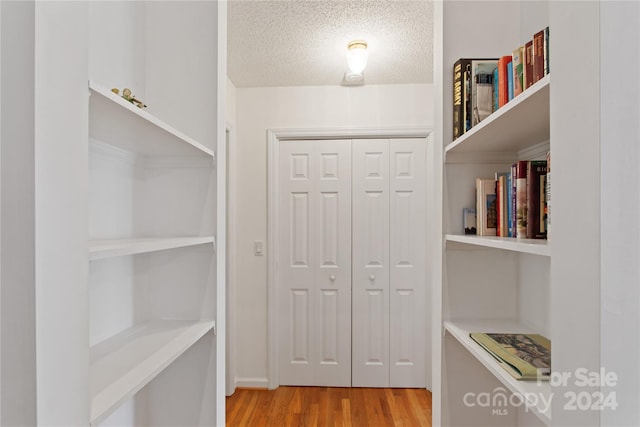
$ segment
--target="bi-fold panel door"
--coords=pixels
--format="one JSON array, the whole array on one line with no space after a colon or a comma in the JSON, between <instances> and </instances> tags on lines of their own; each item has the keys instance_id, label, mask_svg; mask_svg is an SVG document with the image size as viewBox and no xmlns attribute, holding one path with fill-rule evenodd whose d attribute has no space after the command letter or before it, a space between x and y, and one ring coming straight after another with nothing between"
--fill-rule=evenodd
<instances>
[{"instance_id":1,"label":"bi-fold panel door","mask_svg":"<svg viewBox=\"0 0 640 427\"><path fill-rule=\"evenodd\" d=\"M280 143L279 162L279 249L280 385L351 386L351 145L349 140L329 140L325 141L285 141Z\"/></svg>"},{"instance_id":2,"label":"bi-fold panel door","mask_svg":"<svg viewBox=\"0 0 640 427\"><path fill-rule=\"evenodd\" d=\"M353 231L352 256L353 264L352 385L356 387L424 387L426 383L427 298L426 289L426 187L425 183L426 145L424 139L354 140L352 147L352 217Z\"/></svg>"},{"instance_id":3,"label":"bi-fold panel door","mask_svg":"<svg viewBox=\"0 0 640 427\"><path fill-rule=\"evenodd\" d=\"M427 303L425 276L425 139L358 139L354 140L302 141L281 141L279 152L279 321L280 385L295 385L391 387L424 387L426 383L426 359Z\"/></svg>"},{"instance_id":4,"label":"bi-fold panel door","mask_svg":"<svg viewBox=\"0 0 640 427\"><path fill-rule=\"evenodd\" d=\"M352 190L352 227L353 231L352 262L353 270L352 356L352 385L358 387L374 387L389 386L389 281L390 277L389 254L389 140L374 140L354 140L352 144Z\"/></svg>"},{"instance_id":5,"label":"bi-fold panel door","mask_svg":"<svg viewBox=\"0 0 640 427\"><path fill-rule=\"evenodd\" d=\"M429 311L427 304L426 271L426 169L426 139L395 139L390 141L390 182L389 191L390 245L389 254L390 278L389 282L390 310L389 329L390 387L426 387L426 366L427 318Z\"/></svg>"}]
</instances>

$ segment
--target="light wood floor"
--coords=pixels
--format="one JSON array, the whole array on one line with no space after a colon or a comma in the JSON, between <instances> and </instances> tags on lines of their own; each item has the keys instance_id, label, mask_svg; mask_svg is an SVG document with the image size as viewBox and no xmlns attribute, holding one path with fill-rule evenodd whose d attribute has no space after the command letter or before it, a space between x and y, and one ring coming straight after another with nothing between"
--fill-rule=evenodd
<instances>
[{"instance_id":1,"label":"light wood floor","mask_svg":"<svg viewBox=\"0 0 640 427\"><path fill-rule=\"evenodd\" d=\"M231 396L226 398L226 408L227 426L273 427L300 426L322 426L381 427L385 426L406 427L431 427L431 392L423 389L344 388L310 387L280 387L275 390L261 390L239 389Z\"/></svg>"}]
</instances>

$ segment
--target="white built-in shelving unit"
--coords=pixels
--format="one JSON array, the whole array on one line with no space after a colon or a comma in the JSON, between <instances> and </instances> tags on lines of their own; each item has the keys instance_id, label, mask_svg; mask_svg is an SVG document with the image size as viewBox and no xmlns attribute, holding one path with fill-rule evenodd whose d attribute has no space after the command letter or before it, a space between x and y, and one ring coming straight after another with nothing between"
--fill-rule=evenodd
<instances>
[{"instance_id":1,"label":"white built-in shelving unit","mask_svg":"<svg viewBox=\"0 0 640 427\"><path fill-rule=\"evenodd\" d=\"M215 328L215 321L202 322L194 321L156 320L143 323L122 332L96 345L91 348L91 424L95 425L100 423L120 405L145 386L206 334Z\"/></svg>"},{"instance_id":2,"label":"white built-in shelving unit","mask_svg":"<svg viewBox=\"0 0 640 427\"><path fill-rule=\"evenodd\" d=\"M430 242L429 272L433 290L433 426L523 426L598 425L602 410L571 410L569 397L588 398L601 390L599 386L587 387L576 381L576 368L597 373L600 367L600 331L599 177L595 172L599 167L599 95L598 52L586 46L597 46L600 34L587 28L598 28L599 5L593 2L495 2L449 1L434 3L435 31L436 136L431 153L431 196L439 202L428 219ZM475 178L492 178L495 172L507 172L516 160L544 159L548 150L551 154L552 185L551 234L549 240L539 240L463 235L462 208L475 206ZM510 53L548 25L550 29L550 73L456 140L452 140L452 107L453 63L460 58L497 58ZM469 337L472 332L522 332L543 334L552 342L552 372L569 376L567 382L516 381L493 357ZM591 65L587 73L575 73L575 64L581 60ZM572 40L588 37L577 50Z\"/></svg>"},{"instance_id":3,"label":"white built-in shelving unit","mask_svg":"<svg viewBox=\"0 0 640 427\"><path fill-rule=\"evenodd\" d=\"M444 322L445 331L458 341L484 368L512 393L516 393L524 398L535 396L525 403L527 408L538 416L543 423L550 424L551 409L546 404L551 399L551 385L547 382L525 381L519 381L515 379L497 363L496 359L480 346L470 337L470 333L481 331L489 333L499 333L506 330L516 333L536 333L520 323L502 319L495 320L457 321L448 321Z\"/></svg>"},{"instance_id":4,"label":"white built-in shelving unit","mask_svg":"<svg viewBox=\"0 0 640 427\"><path fill-rule=\"evenodd\" d=\"M215 239L212 235L208 237L188 237L164 238L116 239L94 240L89 241L89 257L90 261L106 258L144 253L177 248L208 244L212 244L215 249Z\"/></svg>"},{"instance_id":5,"label":"white built-in shelving unit","mask_svg":"<svg viewBox=\"0 0 640 427\"><path fill-rule=\"evenodd\" d=\"M166 123L143 109L139 108L100 84L90 81L89 86L91 95L90 100L90 111L92 119L91 137L100 141L143 156L203 156L213 158L214 151Z\"/></svg>"},{"instance_id":6,"label":"white built-in shelving unit","mask_svg":"<svg viewBox=\"0 0 640 427\"><path fill-rule=\"evenodd\" d=\"M101 276L108 275L113 290L110 297L122 297L122 303L129 302L139 310L149 312L143 316L129 315L131 325L122 330L122 323L107 316L90 316L98 325L90 329L100 331L100 336L92 337L90 369L90 424L99 425L171 365L175 360L188 351L206 334L215 331L215 321L210 309L208 315L194 311L185 311L178 316L162 310L147 309L145 301L139 301L136 288L148 280L164 280L158 275L136 274L136 260L130 257L170 249L182 251L174 257L198 256L188 252L192 247L207 245L210 261L214 258L215 239L213 235L199 236L89 239L89 260L92 264L118 257L123 257L107 266L98 265L90 268L90 287L105 285ZM121 168L122 156L111 156L106 152L92 153L89 164L108 169L110 178L122 180L131 187L136 187L136 176L142 176L145 181L151 178L146 171L144 162L157 157L204 157L210 159L209 166L213 167L214 152L210 149L151 114L94 83L89 81L90 98L89 107L89 136L91 140L131 153L132 164ZM181 283L172 278L173 283L166 283L165 288L174 286L176 291L154 297L161 300L169 297L180 298L180 293L206 292L215 283L205 277L205 284ZM102 193L111 191L108 181L99 176L92 180L94 196L90 199L97 206L115 201L125 203L117 195L106 198ZM168 181L169 189L176 191L189 191L188 187L180 188L180 175L190 171L177 171L163 166L161 174L176 175L176 182ZM105 312L106 305L94 291L90 309ZM129 229L135 233L133 218L120 218L120 224L129 224ZM144 190L153 189L145 184L136 189L142 199L146 200ZM171 268L179 276L186 275L179 264ZM133 216L137 210L147 211L130 201ZM154 269L152 260L144 263L144 268ZM206 260L203 267L189 262L191 267L208 269ZM209 178L206 173L200 185L208 185ZM146 292L154 293L153 282ZM165 234L160 227L153 234ZM143 166L137 166L138 158L142 158ZM137 409L133 406L127 409L135 414ZM121 282L128 282L123 293ZM100 224L95 224L93 228L100 230ZM197 168L195 173L199 175L202 168ZM170 305L169 300L160 303ZM203 307L211 306L204 301ZM114 269L118 273L109 275ZM205 211L204 215L214 215Z\"/></svg>"},{"instance_id":7,"label":"white built-in shelving unit","mask_svg":"<svg viewBox=\"0 0 640 427\"><path fill-rule=\"evenodd\" d=\"M516 152L523 150L549 139L550 120L549 111L549 96L551 75L547 75L539 81L474 127L460 137L446 145L445 151L448 155L452 153L493 153Z\"/></svg>"},{"instance_id":8,"label":"white built-in shelving unit","mask_svg":"<svg viewBox=\"0 0 640 427\"><path fill-rule=\"evenodd\" d=\"M462 249L464 245L470 245L480 247L499 249L517 252L517 253L534 254L544 256L550 256L550 246L546 240L532 239L516 239L507 237L487 236L445 234L446 247L452 249Z\"/></svg>"},{"instance_id":9,"label":"white built-in shelving unit","mask_svg":"<svg viewBox=\"0 0 640 427\"><path fill-rule=\"evenodd\" d=\"M519 300L520 295L535 295L536 301L545 301L549 292L549 265L552 251L548 240L478 236L460 234L460 227L457 223L464 206L473 206L474 200L459 198L457 192L469 195L468 188L473 188L475 173L480 177L491 177L495 171L507 171L513 161L521 159L524 152L532 146L537 146L549 139L549 97L550 75L527 90L524 94L494 113L466 134L446 146L444 168L449 204L445 209L450 214L449 234L445 234L445 257L451 268L459 269L466 265L473 265L475 269L470 275L450 272L443 291L451 295L449 312L444 323L446 352L463 352L462 359L469 358L480 363L449 368L460 372L465 370L484 369L496 383L488 387L488 392L502 386L520 396L539 396L526 402L522 417L534 413L544 425L551 421L551 408L542 405L551 397L550 385L515 380L483 348L469 337L471 332L496 332L511 333L527 331L549 336L548 323L548 307L539 307L523 314L518 306L527 302ZM517 420L517 407L494 409L511 411L511 415L502 415L503 419ZM522 268L537 276L534 280L523 275ZM450 417L466 416L456 411ZM455 157L459 153L468 154L463 158ZM483 416L497 417L489 411ZM500 304L506 304L506 309L500 310ZM477 292L478 286L483 287L483 292ZM481 253L467 249L482 249ZM483 272L486 267L494 271ZM463 386L464 382L450 387ZM485 274L486 278L473 276ZM473 286L477 291L468 291ZM478 422L477 415L472 417Z\"/></svg>"},{"instance_id":10,"label":"white built-in shelving unit","mask_svg":"<svg viewBox=\"0 0 640 427\"><path fill-rule=\"evenodd\" d=\"M113 426L224 426L225 309L225 259L217 244L225 247L225 164L216 164L216 157L226 159L226 2L141 1L87 2L0 2L2 49L2 117L1 280L0 425ZM141 109L114 93L111 88L128 88L149 107Z\"/></svg>"},{"instance_id":11,"label":"white built-in shelving unit","mask_svg":"<svg viewBox=\"0 0 640 427\"><path fill-rule=\"evenodd\" d=\"M436 39L443 43L441 63L442 105L440 148L434 149L442 163L433 165L435 173L441 173L441 187L434 194L442 200L441 250L436 250L434 284L438 288L434 300L436 309L434 355L434 425L476 425L480 426L551 425L552 410L548 402L552 394L550 384L515 380L498 362L469 336L472 332L530 332L552 337L550 314L550 268L552 257L551 241L543 240L465 235L462 228L462 208L475 206L475 178L492 178L495 172L507 172L516 160L544 159L550 147L550 102L552 75L546 76L460 137L452 141L451 130L452 65L460 57L498 57L511 53L515 47L527 41L537 30L549 25L545 6L532 15L532 22L521 26L516 23L524 11L518 2L501 5L501 12L515 21L510 25L484 29L488 24L478 17L488 14L488 19L495 18L497 3L477 4L470 2L444 2L436 7L436 19L441 19L442 29ZM476 16L483 27L482 37L461 37L452 24L465 16ZM497 394L506 396L506 402L497 400L499 406L482 406L476 398L483 393L494 400ZM509 403L509 395L523 397L522 405Z\"/></svg>"}]
</instances>

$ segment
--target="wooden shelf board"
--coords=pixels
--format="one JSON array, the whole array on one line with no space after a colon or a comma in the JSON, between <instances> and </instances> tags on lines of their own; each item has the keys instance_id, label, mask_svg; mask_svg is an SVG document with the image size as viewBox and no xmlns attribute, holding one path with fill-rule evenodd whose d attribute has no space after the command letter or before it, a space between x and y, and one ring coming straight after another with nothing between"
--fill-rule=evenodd
<instances>
[{"instance_id":1,"label":"wooden shelf board","mask_svg":"<svg viewBox=\"0 0 640 427\"><path fill-rule=\"evenodd\" d=\"M214 321L195 321L155 320L134 327L91 347L90 389L91 393L91 425L97 425L115 410L121 404L141 389L207 333L216 327Z\"/></svg>"},{"instance_id":2,"label":"wooden shelf board","mask_svg":"<svg viewBox=\"0 0 640 427\"><path fill-rule=\"evenodd\" d=\"M130 255L191 246L206 244L213 244L216 239L212 236L207 236L203 237L186 237L164 238L146 238L116 239L90 240L89 245L89 261L113 257Z\"/></svg>"},{"instance_id":3,"label":"wooden shelf board","mask_svg":"<svg viewBox=\"0 0 640 427\"><path fill-rule=\"evenodd\" d=\"M167 124L143 109L137 107L115 94L110 90L90 81L89 132L92 138L146 157L168 156L201 157L213 157L215 152Z\"/></svg>"},{"instance_id":4,"label":"wooden shelf board","mask_svg":"<svg viewBox=\"0 0 640 427\"><path fill-rule=\"evenodd\" d=\"M469 334L473 332L496 333L500 332L507 333L539 333L539 331L533 331L516 321L500 319L496 320L460 321L444 321L444 328L493 375L512 392L524 397L529 395L544 396L544 401L549 402L553 394L549 382L523 381L517 380L504 370L489 353L472 339ZM546 408L541 398L536 402L527 402L527 408L539 417L546 425L551 425L551 417L550 408Z\"/></svg>"},{"instance_id":5,"label":"wooden shelf board","mask_svg":"<svg viewBox=\"0 0 640 427\"><path fill-rule=\"evenodd\" d=\"M549 139L550 122L549 109L550 74L542 79L516 97L457 139L445 146L445 154L451 153L492 152L496 153L503 152L516 153L533 145Z\"/></svg>"},{"instance_id":6,"label":"wooden shelf board","mask_svg":"<svg viewBox=\"0 0 640 427\"><path fill-rule=\"evenodd\" d=\"M454 248L459 247L459 244L479 246L482 247L500 249L536 255L547 256L551 256L551 248L548 240L542 239L520 239L505 237L466 235L456 235L446 234L445 239L448 248Z\"/></svg>"}]
</instances>

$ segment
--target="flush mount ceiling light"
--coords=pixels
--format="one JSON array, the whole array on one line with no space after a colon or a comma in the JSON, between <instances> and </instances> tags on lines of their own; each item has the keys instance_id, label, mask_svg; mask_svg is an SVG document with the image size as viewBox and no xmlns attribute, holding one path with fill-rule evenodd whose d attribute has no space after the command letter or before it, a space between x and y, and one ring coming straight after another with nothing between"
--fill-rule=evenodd
<instances>
[{"instance_id":1,"label":"flush mount ceiling light","mask_svg":"<svg viewBox=\"0 0 640 427\"><path fill-rule=\"evenodd\" d=\"M367 64L367 42L360 40L356 40L349 43L348 42L347 62L350 73L356 75L361 75Z\"/></svg>"}]
</instances>

